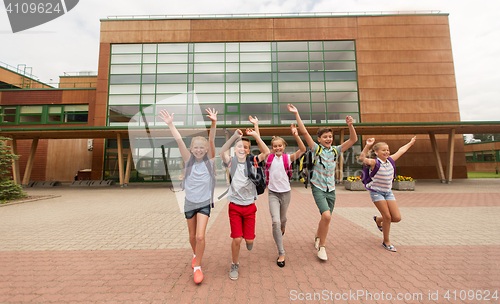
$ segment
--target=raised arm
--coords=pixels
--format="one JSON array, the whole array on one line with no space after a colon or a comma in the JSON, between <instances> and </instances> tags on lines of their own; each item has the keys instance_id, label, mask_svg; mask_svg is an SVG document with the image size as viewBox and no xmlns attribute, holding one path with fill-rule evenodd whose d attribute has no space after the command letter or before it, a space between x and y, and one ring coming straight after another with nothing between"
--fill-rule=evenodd
<instances>
[{"instance_id":1,"label":"raised arm","mask_svg":"<svg viewBox=\"0 0 500 304\"><path fill-rule=\"evenodd\" d=\"M219 154L223 162L227 164L229 161L229 157L226 153L230 148L234 141L242 136L243 134L241 130L237 129L231 137L226 142L221 148L219 152Z\"/></svg>"},{"instance_id":2,"label":"raised arm","mask_svg":"<svg viewBox=\"0 0 500 304\"><path fill-rule=\"evenodd\" d=\"M341 152L343 152L350 148L353 144L357 142L357 135L355 129L353 125L354 120L353 119L351 116L347 116L346 119L346 123L348 124L349 130L349 140L345 141L341 146Z\"/></svg>"},{"instance_id":3,"label":"raised arm","mask_svg":"<svg viewBox=\"0 0 500 304\"><path fill-rule=\"evenodd\" d=\"M376 161L375 159L371 159L367 157L367 154L370 149L376 140L373 138L368 138L370 139L367 139L366 144L361 153L358 159L360 161L367 165L368 165L373 169L375 165Z\"/></svg>"},{"instance_id":4,"label":"raised arm","mask_svg":"<svg viewBox=\"0 0 500 304\"><path fill-rule=\"evenodd\" d=\"M216 127L217 117L218 111L215 111L215 108L211 110L209 107L208 109L204 110L208 113L207 117L211 119L211 125L209 137L209 146L208 157L212 160L212 162L215 157L215 151L216 153L215 144Z\"/></svg>"},{"instance_id":5,"label":"raised arm","mask_svg":"<svg viewBox=\"0 0 500 304\"><path fill-rule=\"evenodd\" d=\"M301 155L305 153L306 152L306 148L298 133L298 131L295 125L293 124L291 124L291 131L300 149L290 156L290 161L292 162L301 157Z\"/></svg>"},{"instance_id":6,"label":"raised arm","mask_svg":"<svg viewBox=\"0 0 500 304\"><path fill-rule=\"evenodd\" d=\"M289 105L288 103L287 108L291 113L295 114L297 125L301 133L304 137L310 149L313 149L315 144L314 140L312 138L308 132L301 119L298 111L297 108L290 104Z\"/></svg>"},{"instance_id":7,"label":"raised arm","mask_svg":"<svg viewBox=\"0 0 500 304\"><path fill-rule=\"evenodd\" d=\"M414 136L410 141L410 142L403 146L399 148L397 152L390 156L394 161L395 161L401 157L415 142L416 140L416 136Z\"/></svg>"},{"instance_id":8,"label":"raised arm","mask_svg":"<svg viewBox=\"0 0 500 304\"><path fill-rule=\"evenodd\" d=\"M259 125L259 121L257 117L258 116L252 117L250 114L249 119L249 121L253 124L255 132L260 136Z\"/></svg>"},{"instance_id":9,"label":"raised arm","mask_svg":"<svg viewBox=\"0 0 500 304\"><path fill-rule=\"evenodd\" d=\"M247 129L246 132L247 135L250 136L254 137L258 145L259 149L261 153L258 156L258 158L259 162L260 162L265 159L268 154L269 156L270 151L266 144L264 143L258 134L255 130Z\"/></svg>"},{"instance_id":10,"label":"raised arm","mask_svg":"<svg viewBox=\"0 0 500 304\"><path fill-rule=\"evenodd\" d=\"M169 127L173 136L177 143L182 157L184 162L188 161L191 155L191 153L187 148L183 140L181 135L176 128L173 122L174 117L174 113L170 114L165 110L161 110L159 114L159 116Z\"/></svg>"}]
</instances>

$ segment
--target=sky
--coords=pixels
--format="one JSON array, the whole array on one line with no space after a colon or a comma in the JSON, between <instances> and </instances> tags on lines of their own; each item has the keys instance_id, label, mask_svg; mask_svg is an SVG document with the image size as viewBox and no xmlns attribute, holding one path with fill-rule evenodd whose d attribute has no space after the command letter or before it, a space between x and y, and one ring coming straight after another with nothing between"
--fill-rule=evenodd
<instances>
[{"instance_id":1,"label":"sky","mask_svg":"<svg viewBox=\"0 0 500 304\"><path fill-rule=\"evenodd\" d=\"M399 0L347 0L343 1L321 0L314 1L304 0L271 1L267 0L244 1L240 0L205 1L195 0L171 1L149 0L81 0L75 8L58 18L34 28L13 34L5 9L0 9L0 61L15 67L20 63L32 68L32 73L45 83L58 83L59 77L66 72L97 71L99 48L100 19L105 19L109 16L134 15L228 14L264 13L331 12L367 13L388 12L438 11L449 14L450 30L461 121L500 121L500 19L498 15L500 8L500 0L425 0L415 1Z\"/></svg>"}]
</instances>

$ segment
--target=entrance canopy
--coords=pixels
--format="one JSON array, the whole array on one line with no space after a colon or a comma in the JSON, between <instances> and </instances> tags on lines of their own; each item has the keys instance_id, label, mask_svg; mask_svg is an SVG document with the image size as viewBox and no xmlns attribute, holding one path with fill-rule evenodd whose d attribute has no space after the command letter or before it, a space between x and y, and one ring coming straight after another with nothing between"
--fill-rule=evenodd
<instances>
[{"instance_id":1,"label":"entrance canopy","mask_svg":"<svg viewBox=\"0 0 500 304\"><path fill-rule=\"evenodd\" d=\"M435 157L439 179L443 182L451 183L452 178L455 134L479 134L500 133L500 122L427 122L425 123L360 123L354 124L357 135L406 135L428 134ZM172 135L167 127L159 126L150 127L140 126L135 127L121 126L106 126L102 127L45 128L0 128L0 136L12 138L12 152L17 155L17 140L28 139L33 139L27 165L22 184L26 185L29 183L34 157L39 139L91 139L102 138L118 140L118 155L120 185L127 184L131 168L131 154L129 150L126 171L123 167L123 148L122 139L127 138L131 135L137 135L155 137L167 137ZM343 124L321 124L307 125L308 132L314 135L320 127L330 127L336 135L340 135L340 142L344 142L344 136L350 134L347 125ZM447 178L445 175L439 154L435 134L448 134ZM286 136L290 134L290 126L281 126L259 125L261 136L271 136L275 135ZM252 125L219 125L216 136L225 136L232 133L237 128L245 129ZM205 131L202 125L198 129L176 126L181 134L193 134L200 130ZM20 185L19 164L16 160L13 165L13 171L14 181ZM341 175L343 165L342 156L340 156L339 167Z\"/></svg>"}]
</instances>

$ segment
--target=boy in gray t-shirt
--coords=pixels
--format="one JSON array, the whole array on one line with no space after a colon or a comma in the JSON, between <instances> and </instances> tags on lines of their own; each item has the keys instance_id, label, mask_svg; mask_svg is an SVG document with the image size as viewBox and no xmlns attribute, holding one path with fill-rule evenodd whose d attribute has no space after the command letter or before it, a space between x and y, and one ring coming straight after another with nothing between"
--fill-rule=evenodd
<instances>
[{"instance_id":1,"label":"boy in gray t-shirt","mask_svg":"<svg viewBox=\"0 0 500 304\"><path fill-rule=\"evenodd\" d=\"M223 162L227 166L237 166L231 179L231 183L228 194L229 206L229 213L232 243L231 245L232 261L229 277L235 281L238 277L240 243L244 238L248 250L252 249L255 236L255 215L257 210L255 204L257 197L257 192L256 187L248 177L246 171L246 162L249 161L260 163L270 151L266 145L255 130L247 129L246 134L255 138L261 153L257 156L249 156L250 150L250 140L246 138L242 138L243 132L238 129L228 141L224 144L219 153ZM231 157L226 154L234 141L235 143L234 150L237 157Z\"/></svg>"}]
</instances>

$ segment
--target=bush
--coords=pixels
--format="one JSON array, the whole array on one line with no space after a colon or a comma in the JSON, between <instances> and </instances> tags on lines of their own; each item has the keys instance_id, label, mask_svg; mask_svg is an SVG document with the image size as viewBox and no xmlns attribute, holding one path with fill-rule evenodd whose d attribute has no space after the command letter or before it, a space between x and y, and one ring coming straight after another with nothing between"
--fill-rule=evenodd
<instances>
[{"instance_id":1,"label":"bush","mask_svg":"<svg viewBox=\"0 0 500 304\"><path fill-rule=\"evenodd\" d=\"M9 175L10 169L14 160L16 160L19 156L12 154L10 147L5 142L11 138L0 137L0 202L5 202L14 199L26 197L26 193L22 189L21 185L16 185L12 179Z\"/></svg>"}]
</instances>

